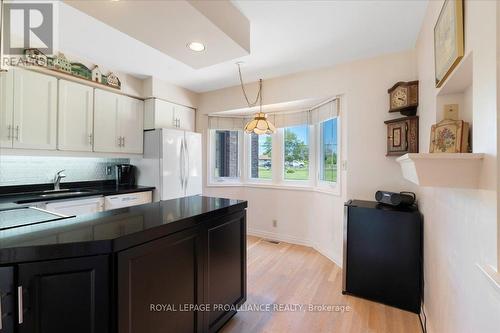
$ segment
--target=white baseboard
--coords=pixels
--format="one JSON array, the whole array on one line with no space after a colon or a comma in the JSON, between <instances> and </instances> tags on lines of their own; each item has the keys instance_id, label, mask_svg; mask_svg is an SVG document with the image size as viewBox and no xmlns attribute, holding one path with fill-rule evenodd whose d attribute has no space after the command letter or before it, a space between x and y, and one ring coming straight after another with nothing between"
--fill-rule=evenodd
<instances>
[{"instance_id":1,"label":"white baseboard","mask_svg":"<svg viewBox=\"0 0 500 333\"><path fill-rule=\"evenodd\" d=\"M327 258L335 264L341 268L342 267L338 260L335 259L326 251L317 245L306 239L299 238L294 236L280 234L278 233L266 231L250 228L247 229L247 234L253 236L260 237L266 239L279 241L304 246L311 247Z\"/></svg>"},{"instance_id":2,"label":"white baseboard","mask_svg":"<svg viewBox=\"0 0 500 333\"><path fill-rule=\"evenodd\" d=\"M338 260L333 258L328 252L316 244L313 244L312 247L321 254L337 265L338 267L342 268L341 261Z\"/></svg>"},{"instance_id":3,"label":"white baseboard","mask_svg":"<svg viewBox=\"0 0 500 333\"><path fill-rule=\"evenodd\" d=\"M272 232L249 228L247 230L247 234L250 235L259 237L267 239L285 242L293 244L306 246L311 247L311 243L307 240L299 238L294 236L286 235L281 234Z\"/></svg>"}]
</instances>

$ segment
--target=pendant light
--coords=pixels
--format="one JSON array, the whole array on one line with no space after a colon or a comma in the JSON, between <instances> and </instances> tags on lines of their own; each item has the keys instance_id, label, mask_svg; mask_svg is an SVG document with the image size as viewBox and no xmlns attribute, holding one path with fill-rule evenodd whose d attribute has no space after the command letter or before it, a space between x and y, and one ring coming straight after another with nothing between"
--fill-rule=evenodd
<instances>
[{"instance_id":1,"label":"pendant light","mask_svg":"<svg viewBox=\"0 0 500 333\"><path fill-rule=\"evenodd\" d=\"M244 131L249 134L254 133L258 135L267 134L271 134L276 132L276 128L271 122L267 120L267 115L262 112L262 79L259 80L259 89L255 101L251 104L246 93L244 86L240 67L241 63L237 63L239 75L240 82L243 93L244 96L249 108L254 107L259 101L259 112L255 114L253 119L246 124L244 128Z\"/></svg>"}]
</instances>

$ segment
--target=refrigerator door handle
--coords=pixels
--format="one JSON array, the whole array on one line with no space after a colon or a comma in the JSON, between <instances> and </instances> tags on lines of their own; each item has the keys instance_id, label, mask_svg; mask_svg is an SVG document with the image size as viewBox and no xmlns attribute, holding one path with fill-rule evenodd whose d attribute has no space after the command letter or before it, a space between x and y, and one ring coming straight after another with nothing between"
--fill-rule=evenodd
<instances>
[{"instance_id":1,"label":"refrigerator door handle","mask_svg":"<svg viewBox=\"0 0 500 333\"><path fill-rule=\"evenodd\" d=\"M189 158L189 149L186 138L185 141L185 150L186 154L185 165L186 169L185 186L186 191L187 189L187 188L189 180L190 175L189 174L190 159Z\"/></svg>"},{"instance_id":2,"label":"refrigerator door handle","mask_svg":"<svg viewBox=\"0 0 500 333\"><path fill-rule=\"evenodd\" d=\"M181 141L180 154L179 162L180 164L180 180L182 189L184 190L184 141Z\"/></svg>"}]
</instances>

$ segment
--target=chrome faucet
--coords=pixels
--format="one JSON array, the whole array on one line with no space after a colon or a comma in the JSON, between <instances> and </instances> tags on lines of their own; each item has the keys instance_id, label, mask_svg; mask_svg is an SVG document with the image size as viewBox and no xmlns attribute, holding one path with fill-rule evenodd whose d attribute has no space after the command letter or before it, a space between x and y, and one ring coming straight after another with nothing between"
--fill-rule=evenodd
<instances>
[{"instance_id":1,"label":"chrome faucet","mask_svg":"<svg viewBox=\"0 0 500 333\"><path fill-rule=\"evenodd\" d=\"M53 182L54 184L54 190L60 190L60 185L61 179L66 177L66 175L64 173L65 170L60 170L55 174Z\"/></svg>"}]
</instances>

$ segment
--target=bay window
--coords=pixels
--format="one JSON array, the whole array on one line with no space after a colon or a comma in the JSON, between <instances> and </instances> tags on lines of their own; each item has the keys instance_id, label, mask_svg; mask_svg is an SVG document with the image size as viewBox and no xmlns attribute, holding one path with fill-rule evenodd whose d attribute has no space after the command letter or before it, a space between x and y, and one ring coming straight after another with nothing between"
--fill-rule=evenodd
<instances>
[{"instance_id":1,"label":"bay window","mask_svg":"<svg viewBox=\"0 0 500 333\"><path fill-rule=\"evenodd\" d=\"M334 194L340 194L339 187L340 174L338 166L340 162L340 118L338 118L338 98L307 111L291 112L280 112L268 115L269 120L274 123L278 130L275 134L258 135L254 134L247 134L242 131L247 120L243 118L219 117L209 117L209 127L210 131L208 147L209 151L209 184L225 186L223 182L232 182L240 185L283 187L296 187L316 189Z\"/></svg>"}]
</instances>

